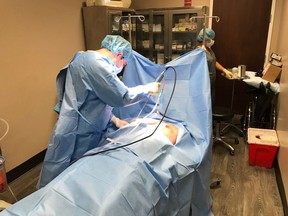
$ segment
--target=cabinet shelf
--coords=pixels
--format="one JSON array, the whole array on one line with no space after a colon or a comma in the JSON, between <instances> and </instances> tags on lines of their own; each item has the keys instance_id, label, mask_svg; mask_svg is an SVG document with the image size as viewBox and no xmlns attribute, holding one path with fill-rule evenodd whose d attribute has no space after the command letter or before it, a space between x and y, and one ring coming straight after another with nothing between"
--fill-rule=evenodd
<instances>
[{"instance_id":1,"label":"cabinet shelf","mask_svg":"<svg viewBox=\"0 0 288 216\"><path fill-rule=\"evenodd\" d=\"M149 48L137 47L137 51L150 51L152 49Z\"/></svg>"},{"instance_id":2,"label":"cabinet shelf","mask_svg":"<svg viewBox=\"0 0 288 216\"><path fill-rule=\"evenodd\" d=\"M198 33L194 31L172 31L172 34L176 33L177 34L182 34L191 33L189 34L194 33Z\"/></svg>"},{"instance_id":3,"label":"cabinet shelf","mask_svg":"<svg viewBox=\"0 0 288 216\"><path fill-rule=\"evenodd\" d=\"M163 54L164 50L165 49L151 49L155 52L157 52L161 53L162 52Z\"/></svg>"},{"instance_id":4,"label":"cabinet shelf","mask_svg":"<svg viewBox=\"0 0 288 216\"><path fill-rule=\"evenodd\" d=\"M184 54L193 50L197 43L196 38L203 25L203 20L198 18L196 23L190 23L189 20L192 16L199 16L207 14L208 8L205 6L201 7L177 8L149 9L137 10L135 14L140 14L145 16L145 24L136 23L138 32L136 32L136 38L137 42L136 51L153 61L161 65ZM148 42L150 49L143 48L143 44L147 46ZM149 30L149 32L145 33L141 30ZM149 38L145 37L149 35Z\"/></svg>"},{"instance_id":5,"label":"cabinet shelf","mask_svg":"<svg viewBox=\"0 0 288 216\"><path fill-rule=\"evenodd\" d=\"M181 53L186 53L191 51L195 49L190 48L192 49L188 49L176 50L172 50L172 53L178 54Z\"/></svg>"}]
</instances>

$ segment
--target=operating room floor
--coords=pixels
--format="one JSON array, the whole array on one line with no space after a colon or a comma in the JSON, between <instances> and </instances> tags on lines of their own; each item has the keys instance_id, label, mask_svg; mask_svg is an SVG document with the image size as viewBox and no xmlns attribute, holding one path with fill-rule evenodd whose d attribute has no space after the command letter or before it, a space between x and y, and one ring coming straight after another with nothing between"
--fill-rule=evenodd
<instances>
[{"instance_id":1,"label":"operating room floor","mask_svg":"<svg viewBox=\"0 0 288 216\"><path fill-rule=\"evenodd\" d=\"M220 145L216 145L213 149L212 171L211 175L212 181L218 178L222 179L219 187L212 188L211 191L213 202L213 212L215 216L248 216L252 215L257 216L284 216L283 207L277 185L274 168L269 169L264 167L254 166L249 166L249 148L248 143L244 142L243 137L239 137L239 144L233 144L235 151L235 156L229 155L229 151ZM232 131L230 135L236 135Z\"/></svg>"},{"instance_id":2,"label":"operating room floor","mask_svg":"<svg viewBox=\"0 0 288 216\"><path fill-rule=\"evenodd\" d=\"M274 168L270 169L256 166L249 166L248 144L244 143L242 136L239 139L240 143L237 145L233 145L235 148L235 156L230 155L228 150L217 144L213 150L213 154L212 171L211 175L212 179L221 178L221 186L211 189L211 191L213 202L213 212L215 216L248 216L252 215L259 216L284 216L283 209L276 181ZM18 201L36 190L35 188L37 183L41 167L41 163L39 165L29 171L9 184L9 185ZM8 188L4 193L0 193L0 199L10 203L14 203L15 199Z\"/></svg>"},{"instance_id":3,"label":"operating room floor","mask_svg":"<svg viewBox=\"0 0 288 216\"><path fill-rule=\"evenodd\" d=\"M38 180L39 175L41 170L41 163L18 178L13 181L9 183L10 191L8 187L5 192L1 193L0 194L0 200L3 200L10 203L14 203L17 200L19 200L25 197L35 191Z\"/></svg>"}]
</instances>

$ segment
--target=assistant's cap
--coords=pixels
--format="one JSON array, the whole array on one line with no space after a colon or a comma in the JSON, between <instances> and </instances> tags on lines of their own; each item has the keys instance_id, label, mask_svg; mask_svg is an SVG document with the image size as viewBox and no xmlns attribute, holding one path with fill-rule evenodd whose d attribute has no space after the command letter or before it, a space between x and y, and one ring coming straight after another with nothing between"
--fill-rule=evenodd
<instances>
[{"instance_id":1,"label":"assistant's cap","mask_svg":"<svg viewBox=\"0 0 288 216\"><path fill-rule=\"evenodd\" d=\"M206 34L205 36L205 40L209 39L213 39L215 37L215 33L212 29L208 28L205 29L205 34ZM197 41L199 42L203 42L204 38L204 32L202 28L197 37Z\"/></svg>"}]
</instances>

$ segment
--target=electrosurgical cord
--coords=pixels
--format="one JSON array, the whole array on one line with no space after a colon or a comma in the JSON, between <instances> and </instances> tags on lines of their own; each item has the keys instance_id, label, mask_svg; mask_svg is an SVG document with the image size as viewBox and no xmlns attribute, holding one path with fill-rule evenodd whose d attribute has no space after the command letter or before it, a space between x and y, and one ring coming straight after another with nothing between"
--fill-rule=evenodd
<instances>
[{"instance_id":1,"label":"electrosurgical cord","mask_svg":"<svg viewBox=\"0 0 288 216\"><path fill-rule=\"evenodd\" d=\"M72 164L78 160L85 157L97 155L97 154L102 153L120 148L126 147L134 144L144 140L150 137L154 134L161 124L165 117L169 106L173 96L175 89L176 85L177 75L175 68L171 66L169 66L168 68L167 66L167 71L169 68L173 69L174 73L174 82L172 90L168 102L161 119L160 120L158 124L154 130L153 130L151 134L147 135L147 136L134 141L129 143L114 147L114 148L105 149L98 151L97 152L84 155L78 159L75 160L70 163Z\"/></svg>"}]
</instances>

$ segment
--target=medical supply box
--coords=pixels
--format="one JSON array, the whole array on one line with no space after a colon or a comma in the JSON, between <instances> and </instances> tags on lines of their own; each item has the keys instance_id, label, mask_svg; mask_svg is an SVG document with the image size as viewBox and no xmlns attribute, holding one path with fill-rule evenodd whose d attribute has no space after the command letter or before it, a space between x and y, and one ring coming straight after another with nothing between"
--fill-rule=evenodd
<instances>
[{"instance_id":1,"label":"medical supply box","mask_svg":"<svg viewBox=\"0 0 288 216\"><path fill-rule=\"evenodd\" d=\"M248 133L249 155L249 164L252 166L260 166L268 168L272 168L274 160L278 150L279 144L277 134L275 130L265 129L252 128L248 128Z\"/></svg>"},{"instance_id":2,"label":"medical supply box","mask_svg":"<svg viewBox=\"0 0 288 216\"><path fill-rule=\"evenodd\" d=\"M268 63L266 67L264 68L263 73L262 79L263 79L269 82L274 83L280 74L281 70L282 70L281 68L271 64L272 63Z\"/></svg>"}]
</instances>

